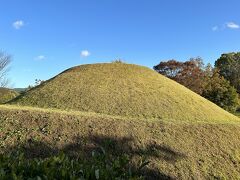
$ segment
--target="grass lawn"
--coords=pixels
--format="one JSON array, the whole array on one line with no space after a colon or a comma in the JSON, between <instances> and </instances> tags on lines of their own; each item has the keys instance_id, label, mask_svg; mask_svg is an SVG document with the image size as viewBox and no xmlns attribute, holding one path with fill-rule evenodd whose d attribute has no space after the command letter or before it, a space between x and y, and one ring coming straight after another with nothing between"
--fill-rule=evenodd
<instances>
[{"instance_id":1,"label":"grass lawn","mask_svg":"<svg viewBox=\"0 0 240 180\"><path fill-rule=\"evenodd\" d=\"M28 167L33 167L36 162L38 169L33 169L32 173L40 172L48 173L47 168L56 168L51 164L61 162L61 170L55 172L54 177L65 177L67 171L76 178L75 168L67 169L70 163L80 171L85 168L83 178L97 176L105 177L106 173L119 174L110 177L123 177L119 179L129 179L133 174L126 169L137 169L142 163L146 165L136 177L143 176L149 179L236 179L240 177L240 119L186 88L148 68L131 64L117 63L100 64L84 65L71 68L51 79L19 96L6 105L0 105L0 154L0 176L10 169L8 165L14 163L17 168L20 162L13 157L5 158L10 153L23 152L25 156L20 171L13 166L14 172L26 174ZM70 159L66 159L61 156L52 157L63 151ZM92 161L95 153L100 153L104 156L97 157L97 161ZM76 159L87 163L82 164L76 163ZM32 158L42 158L37 160ZM29 164L28 160L33 162Z\"/></svg>"},{"instance_id":2,"label":"grass lawn","mask_svg":"<svg viewBox=\"0 0 240 180\"><path fill-rule=\"evenodd\" d=\"M19 95L19 93L11 89L3 88L0 87L0 104L6 103L7 102L11 100Z\"/></svg>"},{"instance_id":3,"label":"grass lawn","mask_svg":"<svg viewBox=\"0 0 240 180\"><path fill-rule=\"evenodd\" d=\"M117 154L127 154L131 159L131 163L133 167L144 159L151 163L141 171L145 176L155 178L197 179L218 178L235 179L240 176L240 125L239 121L231 121L199 122L151 119L152 120L145 119L131 118L131 119L105 115L99 115L90 113L72 112L62 112L58 110L49 110L37 108L25 108L13 106L1 106L0 107L0 150L3 154L21 149L29 158L38 157L46 158L62 151L72 156L79 154L85 154L86 157L91 156L90 152L106 146L108 144L108 153L113 156Z\"/></svg>"}]
</instances>

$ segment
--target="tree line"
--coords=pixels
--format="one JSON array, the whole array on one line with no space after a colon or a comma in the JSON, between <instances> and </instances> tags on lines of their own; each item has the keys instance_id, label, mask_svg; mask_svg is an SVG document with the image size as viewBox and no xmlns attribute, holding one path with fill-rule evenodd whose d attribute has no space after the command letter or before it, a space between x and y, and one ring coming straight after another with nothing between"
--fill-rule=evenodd
<instances>
[{"instance_id":1,"label":"tree line","mask_svg":"<svg viewBox=\"0 0 240 180\"><path fill-rule=\"evenodd\" d=\"M161 62L152 68L157 71L157 72L181 84L216 104L226 110L231 112L235 112L239 107L240 80L240 52L232 53L222 54L220 58L215 61L214 68L209 64L205 65L200 57L195 58L191 58L185 62L174 60L161 61Z\"/></svg>"}]
</instances>

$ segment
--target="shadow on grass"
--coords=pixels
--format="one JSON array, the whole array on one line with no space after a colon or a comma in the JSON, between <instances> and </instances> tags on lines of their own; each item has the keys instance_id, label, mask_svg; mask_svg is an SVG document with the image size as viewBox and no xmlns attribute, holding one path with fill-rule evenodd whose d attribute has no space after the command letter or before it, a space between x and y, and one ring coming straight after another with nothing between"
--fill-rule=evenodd
<instances>
[{"instance_id":1,"label":"shadow on grass","mask_svg":"<svg viewBox=\"0 0 240 180\"><path fill-rule=\"evenodd\" d=\"M90 158L93 151L106 151L110 156L115 157L127 154L131 161L136 157L147 159L151 158L155 158L166 161L170 163L173 163L181 159L187 157L183 154L175 151L169 147L168 147L154 143L150 143L144 147L134 147L134 139L130 137L112 137L100 135L90 135L86 137L81 137L79 136L73 139L72 143L68 143L60 148L47 144L44 142L34 141L30 139L26 142L22 144L17 145L13 147L9 147L3 152L7 153L17 151L22 151L28 159L35 158L46 158L59 153L59 152L63 152L72 157L79 156L80 153L84 158ZM172 177L163 173L158 170L146 166L142 169L140 173L147 179L173 179ZM131 169L136 169L137 167L131 162Z\"/></svg>"}]
</instances>

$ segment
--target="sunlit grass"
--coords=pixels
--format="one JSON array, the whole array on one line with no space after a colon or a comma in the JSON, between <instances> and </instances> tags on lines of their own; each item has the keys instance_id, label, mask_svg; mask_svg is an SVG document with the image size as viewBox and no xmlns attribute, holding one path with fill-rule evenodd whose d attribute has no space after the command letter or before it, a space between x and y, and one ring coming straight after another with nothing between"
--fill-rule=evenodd
<instances>
[{"instance_id":1,"label":"sunlit grass","mask_svg":"<svg viewBox=\"0 0 240 180\"><path fill-rule=\"evenodd\" d=\"M147 176L151 176L155 179L167 178L180 179L237 179L240 175L240 119L229 113L177 83L145 67L120 63L113 63L109 64L97 64L74 67L60 74L52 79L20 96L8 105L0 105L0 153L5 154L19 149L29 156L52 156L55 152L63 151L70 155L83 154L86 158L92 148L98 150L105 146L103 142L110 142L109 147L111 158L116 159L116 153L125 154L131 158L130 166L134 166L142 157L150 163L145 172Z\"/></svg>"},{"instance_id":2,"label":"sunlit grass","mask_svg":"<svg viewBox=\"0 0 240 180\"><path fill-rule=\"evenodd\" d=\"M89 152L88 149L94 146L99 149L104 145L100 142L107 140L116 143L116 145L111 145L109 149L113 152L119 151L132 157L133 163L140 160L139 157L145 157L150 161L149 168L152 175L159 172L167 176L175 177L177 179L205 179L218 178L235 179L240 176L239 172L240 156L240 125L239 121L204 121L200 122L157 119L151 120L147 119L132 118L112 116L101 114L72 111L63 111L51 109L47 109L6 105L0 105L0 152L6 153L17 150L20 148L28 155L41 156L48 156L57 151L64 151L67 153L72 153ZM159 179L162 175L154 178Z\"/></svg>"},{"instance_id":3,"label":"sunlit grass","mask_svg":"<svg viewBox=\"0 0 240 180\"><path fill-rule=\"evenodd\" d=\"M91 112L117 116L136 118L170 119L182 121L215 121L238 120L235 116L223 110L214 104L175 82L167 78L148 68L135 65L120 63L110 63L108 64L98 64L84 65L72 68L62 73L39 86L29 91L12 102L14 104L37 107L79 111L84 112Z\"/></svg>"},{"instance_id":4,"label":"sunlit grass","mask_svg":"<svg viewBox=\"0 0 240 180\"><path fill-rule=\"evenodd\" d=\"M19 93L13 90L5 88L1 88L0 86L0 104L6 103L7 102L11 100L19 95Z\"/></svg>"},{"instance_id":5,"label":"sunlit grass","mask_svg":"<svg viewBox=\"0 0 240 180\"><path fill-rule=\"evenodd\" d=\"M133 120L146 121L144 120L151 121L162 121L172 123L199 123L216 124L223 123L238 124L240 123L240 119L239 118L232 120L224 119L212 120L206 121L208 120L183 120L179 121L178 119L170 119L164 118L166 119L150 118L144 118L140 117L138 118L122 116L112 115L98 113L92 112L79 111L69 110L64 110L49 108L41 108L28 106L12 105L0 105L0 110L19 111L28 111L34 113L38 112L41 113L41 112L46 113L50 113L62 115L68 115L82 117L98 117L115 119L122 120Z\"/></svg>"}]
</instances>

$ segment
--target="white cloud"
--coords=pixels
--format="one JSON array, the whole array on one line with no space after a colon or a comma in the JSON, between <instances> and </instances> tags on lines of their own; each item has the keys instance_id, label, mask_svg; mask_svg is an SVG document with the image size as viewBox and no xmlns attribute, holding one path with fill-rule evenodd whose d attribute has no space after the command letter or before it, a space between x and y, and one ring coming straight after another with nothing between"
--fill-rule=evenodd
<instances>
[{"instance_id":1,"label":"white cloud","mask_svg":"<svg viewBox=\"0 0 240 180\"><path fill-rule=\"evenodd\" d=\"M231 29L239 29L240 27L240 25L237 24L233 22L229 22L225 24L227 25L226 26Z\"/></svg>"},{"instance_id":2,"label":"white cloud","mask_svg":"<svg viewBox=\"0 0 240 180\"><path fill-rule=\"evenodd\" d=\"M38 61L43 60L47 58L43 55L40 55L36 57L35 60L40 60Z\"/></svg>"},{"instance_id":3,"label":"white cloud","mask_svg":"<svg viewBox=\"0 0 240 180\"><path fill-rule=\"evenodd\" d=\"M83 57L87 57L90 56L90 52L87 50L82 50L81 53L82 58Z\"/></svg>"},{"instance_id":4,"label":"white cloud","mask_svg":"<svg viewBox=\"0 0 240 180\"><path fill-rule=\"evenodd\" d=\"M227 23L220 25L214 26L212 27L212 31L222 31L228 28L231 29L240 29L240 25L234 22L227 22Z\"/></svg>"},{"instance_id":5,"label":"white cloud","mask_svg":"<svg viewBox=\"0 0 240 180\"><path fill-rule=\"evenodd\" d=\"M12 23L14 24L12 24L15 29L19 29L25 25L24 22L25 21L19 20L14 22Z\"/></svg>"},{"instance_id":6,"label":"white cloud","mask_svg":"<svg viewBox=\"0 0 240 180\"><path fill-rule=\"evenodd\" d=\"M212 26L212 31L216 31L220 28L218 26L214 26L213 28Z\"/></svg>"}]
</instances>

